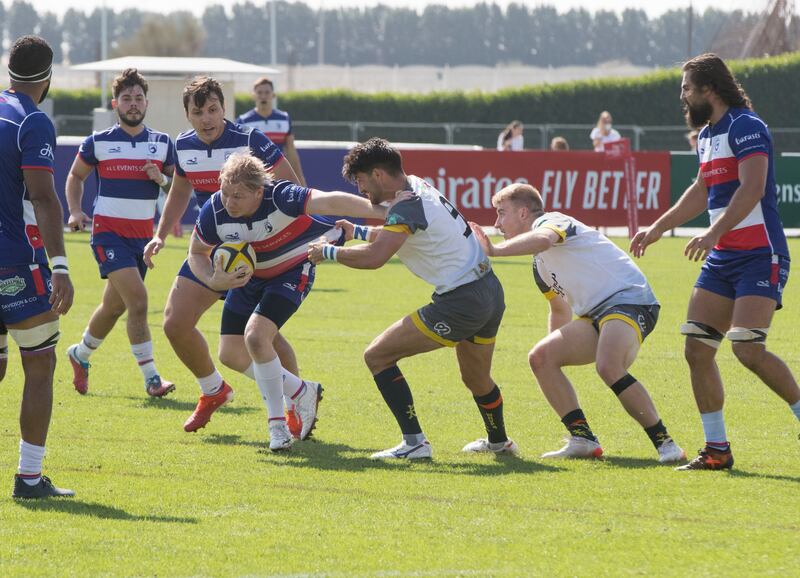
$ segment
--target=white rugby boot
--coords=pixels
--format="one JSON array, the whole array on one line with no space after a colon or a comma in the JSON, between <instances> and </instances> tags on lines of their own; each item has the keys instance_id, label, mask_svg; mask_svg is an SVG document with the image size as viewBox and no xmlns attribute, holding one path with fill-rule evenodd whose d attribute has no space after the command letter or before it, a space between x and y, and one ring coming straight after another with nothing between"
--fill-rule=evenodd
<instances>
[{"instance_id":1,"label":"white rugby boot","mask_svg":"<svg viewBox=\"0 0 800 578\"><path fill-rule=\"evenodd\" d=\"M545 453L541 457L547 459L582 458L600 458L603 454L603 450L599 443L582 437L574 436L565 439L566 443L561 449Z\"/></svg>"},{"instance_id":2,"label":"white rugby boot","mask_svg":"<svg viewBox=\"0 0 800 578\"><path fill-rule=\"evenodd\" d=\"M385 459L432 459L432 448L428 440L423 440L420 444L412 445L408 444L404 441L395 447L372 454L369 458L374 460Z\"/></svg>"},{"instance_id":3,"label":"white rugby boot","mask_svg":"<svg viewBox=\"0 0 800 578\"><path fill-rule=\"evenodd\" d=\"M520 453L517 445L513 440L509 439L503 442L493 443L489 442L487 438L482 438L469 443L462 448L462 452L473 453L482 453L509 454L518 457Z\"/></svg>"}]
</instances>

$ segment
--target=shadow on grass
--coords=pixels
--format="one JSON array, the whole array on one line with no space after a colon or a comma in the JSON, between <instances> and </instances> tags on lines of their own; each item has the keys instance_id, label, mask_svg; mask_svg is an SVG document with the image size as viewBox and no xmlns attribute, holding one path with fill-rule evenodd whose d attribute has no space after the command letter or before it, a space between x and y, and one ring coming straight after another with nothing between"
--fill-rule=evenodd
<instances>
[{"instance_id":1,"label":"shadow on grass","mask_svg":"<svg viewBox=\"0 0 800 578\"><path fill-rule=\"evenodd\" d=\"M784 481L796 483L800 483L800 477L796 476L788 476L745 471L737 469L734 469L726 473L730 476L736 478L736 477L747 478L766 479L778 481Z\"/></svg>"},{"instance_id":2,"label":"shadow on grass","mask_svg":"<svg viewBox=\"0 0 800 578\"><path fill-rule=\"evenodd\" d=\"M173 516L145 515L132 514L120 508L92 502L86 502L69 498L55 498L47 500L19 500L14 503L28 510L37 511L60 512L74 515L126 521L146 521L162 523L173 523L196 524L200 521L196 518Z\"/></svg>"},{"instance_id":3,"label":"shadow on grass","mask_svg":"<svg viewBox=\"0 0 800 578\"><path fill-rule=\"evenodd\" d=\"M160 398L147 398L127 397L130 399L136 400L141 402L141 407L158 409L163 410L172 410L192 413L196 406L196 402L188 402L164 397ZM215 411L224 414L232 414L237 415L251 413L261 411L257 408L245 406L234 406L226 405Z\"/></svg>"},{"instance_id":4,"label":"shadow on grass","mask_svg":"<svg viewBox=\"0 0 800 578\"><path fill-rule=\"evenodd\" d=\"M668 469L672 466L676 467L686 462L680 462L673 464L660 464L656 458L651 459L614 456L603 456L600 461L614 467L617 467L629 469L662 469L666 468Z\"/></svg>"},{"instance_id":5,"label":"shadow on grass","mask_svg":"<svg viewBox=\"0 0 800 578\"><path fill-rule=\"evenodd\" d=\"M296 443L290 451L278 453L269 452L264 443L259 451L264 456L261 462L280 467L291 467L329 471L348 471L357 472L371 470L396 470L435 474L450 474L484 476L516 474L527 474L562 471L559 467L504 455L496 455L492 463L479 462L473 461L474 456L464 454L463 461L456 463L433 460L390 460L373 460L368 457L373 451L341 444L310 441Z\"/></svg>"},{"instance_id":6,"label":"shadow on grass","mask_svg":"<svg viewBox=\"0 0 800 578\"><path fill-rule=\"evenodd\" d=\"M266 445L266 441L258 441L246 440L237 434L210 434L201 438L202 442L214 445L243 446L256 447L254 448L264 449Z\"/></svg>"}]
</instances>

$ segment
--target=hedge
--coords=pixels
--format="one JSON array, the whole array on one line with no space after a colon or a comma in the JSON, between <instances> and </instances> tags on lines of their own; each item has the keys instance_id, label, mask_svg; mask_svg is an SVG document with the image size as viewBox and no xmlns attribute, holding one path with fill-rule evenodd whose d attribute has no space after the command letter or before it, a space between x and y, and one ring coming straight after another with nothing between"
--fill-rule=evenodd
<instances>
[{"instance_id":1,"label":"hedge","mask_svg":"<svg viewBox=\"0 0 800 578\"><path fill-rule=\"evenodd\" d=\"M452 122L466 122L504 124L515 117L530 123L562 123L593 124L601 110L611 110L617 124L662 125L678 125L684 122L678 100L681 72L677 68L669 70L661 70L636 78L591 80L508 89L493 93L475 92L439 92L421 95L384 93L370 94L341 90L327 90L286 93L280 94L280 107L289 111L294 119L312 121ZM730 65L751 98L757 111L774 127L800 127L796 97L800 92L800 52L768 58L734 62ZM99 101L99 89L77 91L51 90L55 114L89 114ZM252 107L252 100L246 93L236 96L236 113L241 113Z\"/></svg>"}]
</instances>

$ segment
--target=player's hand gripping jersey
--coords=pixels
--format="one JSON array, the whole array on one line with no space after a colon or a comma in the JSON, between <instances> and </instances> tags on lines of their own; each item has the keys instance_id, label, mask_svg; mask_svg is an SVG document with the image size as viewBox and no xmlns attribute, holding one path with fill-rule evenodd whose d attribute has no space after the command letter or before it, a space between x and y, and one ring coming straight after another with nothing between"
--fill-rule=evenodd
<instances>
[{"instance_id":1,"label":"player's hand gripping jersey","mask_svg":"<svg viewBox=\"0 0 800 578\"><path fill-rule=\"evenodd\" d=\"M435 292L441 294L481 278L491 269L491 265L467 223L454 206L431 185L419 177L408 175L408 181L415 196L407 200L397 202L388 212L384 226L386 230L407 233L409 237L397 252L398 258L416 275L435 287Z\"/></svg>"},{"instance_id":2,"label":"player's hand gripping jersey","mask_svg":"<svg viewBox=\"0 0 800 578\"><path fill-rule=\"evenodd\" d=\"M601 304L607 306L623 304L649 305L658 303L644 275L628 255L601 233L566 215L556 212L549 212L536 219L531 230L550 229L558 233L560 240L550 249L534 256L533 271L537 285L547 298L552 298L557 295L564 297L578 316L585 316Z\"/></svg>"}]
</instances>

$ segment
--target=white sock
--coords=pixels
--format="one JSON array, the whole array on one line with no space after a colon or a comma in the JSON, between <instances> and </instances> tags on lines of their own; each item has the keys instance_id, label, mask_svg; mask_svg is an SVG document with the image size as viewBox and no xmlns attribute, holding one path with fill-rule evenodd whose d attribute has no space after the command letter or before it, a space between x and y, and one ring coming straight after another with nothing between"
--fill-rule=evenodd
<instances>
[{"instance_id":1,"label":"white sock","mask_svg":"<svg viewBox=\"0 0 800 578\"><path fill-rule=\"evenodd\" d=\"M42 464L45 453L45 446L37 446L20 439L20 456L19 460L18 473L25 483L31 486L38 484L41 478Z\"/></svg>"},{"instance_id":2,"label":"white sock","mask_svg":"<svg viewBox=\"0 0 800 578\"><path fill-rule=\"evenodd\" d=\"M249 378L253 380L255 380L255 368L254 370L255 363L251 363L251 365L241 372L244 375Z\"/></svg>"},{"instance_id":3,"label":"white sock","mask_svg":"<svg viewBox=\"0 0 800 578\"><path fill-rule=\"evenodd\" d=\"M277 419L285 420L284 413L282 393L282 387L281 366L279 358L277 356L273 359L265 363L253 363L255 378L268 412L269 421Z\"/></svg>"},{"instance_id":4,"label":"white sock","mask_svg":"<svg viewBox=\"0 0 800 578\"><path fill-rule=\"evenodd\" d=\"M789 406L792 411L797 419L800 420L800 401L799 399L796 403L792 404Z\"/></svg>"},{"instance_id":5,"label":"white sock","mask_svg":"<svg viewBox=\"0 0 800 578\"><path fill-rule=\"evenodd\" d=\"M95 337L90 334L88 328L83 333L82 340L79 342L75 353L80 360L86 362L94 351L102 344L103 340Z\"/></svg>"},{"instance_id":6,"label":"white sock","mask_svg":"<svg viewBox=\"0 0 800 578\"><path fill-rule=\"evenodd\" d=\"M726 446L728 442L724 423L723 410L707 413L701 413L701 418L705 436L705 440L708 445L721 447Z\"/></svg>"},{"instance_id":7,"label":"white sock","mask_svg":"<svg viewBox=\"0 0 800 578\"><path fill-rule=\"evenodd\" d=\"M220 373L215 369L213 373L208 376L196 379L202 391L203 395L213 395L219 392L223 383L223 379Z\"/></svg>"},{"instance_id":8,"label":"white sock","mask_svg":"<svg viewBox=\"0 0 800 578\"><path fill-rule=\"evenodd\" d=\"M283 393L286 398L288 408L292 406L294 402L292 398L298 394L305 384L302 379L282 368L283 388Z\"/></svg>"},{"instance_id":9,"label":"white sock","mask_svg":"<svg viewBox=\"0 0 800 578\"><path fill-rule=\"evenodd\" d=\"M137 344L131 344L131 350L146 381L158 375L155 363L154 362L152 340Z\"/></svg>"}]
</instances>

